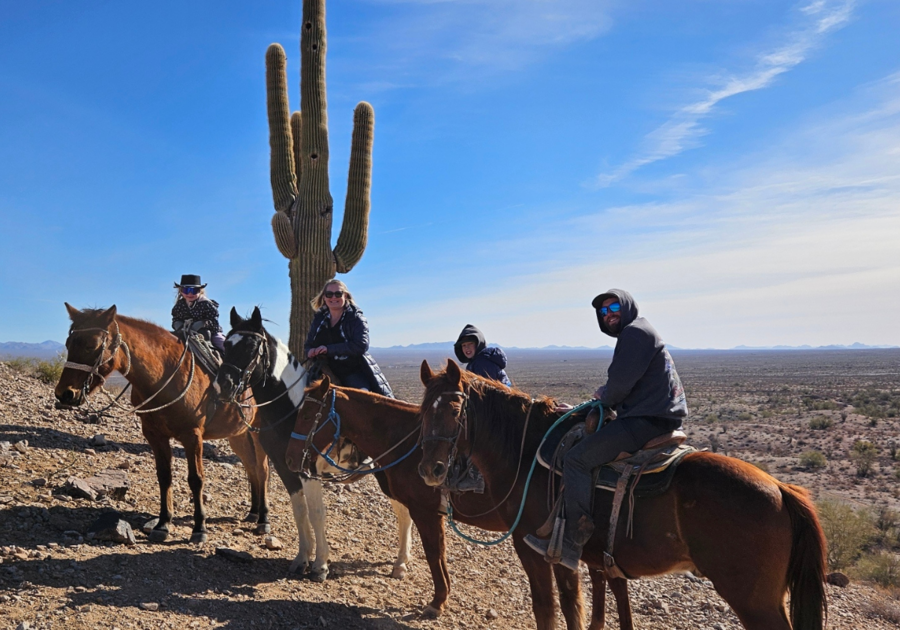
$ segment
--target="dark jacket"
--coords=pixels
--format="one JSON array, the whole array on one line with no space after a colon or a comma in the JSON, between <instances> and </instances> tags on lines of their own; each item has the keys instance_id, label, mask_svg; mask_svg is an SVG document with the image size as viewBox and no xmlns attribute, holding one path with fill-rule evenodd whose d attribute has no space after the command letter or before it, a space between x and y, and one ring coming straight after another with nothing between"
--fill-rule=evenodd
<instances>
[{"instance_id":1,"label":"dark jacket","mask_svg":"<svg viewBox=\"0 0 900 630\"><path fill-rule=\"evenodd\" d=\"M208 339L223 331L218 320L218 303L201 295L191 306L180 294L172 310L172 327L174 331L181 332L185 322L189 320L193 321L192 330L196 332L208 333Z\"/></svg>"},{"instance_id":2,"label":"dark jacket","mask_svg":"<svg viewBox=\"0 0 900 630\"><path fill-rule=\"evenodd\" d=\"M338 343L321 343L320 340L329 338L330 315L327 307L319 308L314 317L304 346L307 355L310 349L325 345L328 350L326 357L330 368L338 375L349 370L363 375L370 384L370 390L386 396L393 397L393 392L385 377L372 356L368 353L369 343L369 334L367 321L361 310L349 303L337 325L342 341Z\"/></svg>"},{"instance_id":3,"label":"dark jacket","mask_svg":"<svg viewBox=\"0 0 900 630\"><path fill-rule=\"evenodd\" d=\"M638 316L638 308L632 296L624 290L612 289L593 300L601 330L606 334L617 338L613 359L609 367L607 384L602 388L601 402L615 409L619 419L639 416L664 419L671 428L677 428L688 415L685 393L671 357L658 333L645 318ZM617 332L610 331L605 325L599 311L603 301L611 297L617 299L621 305L620 320Z\"/></svg>"},{"instance_id":4,"label":"dark jacket","mask_svg":"<svg viewBox=\"0 0 900 630\"><path fill-rule=\"evenodd\" d=\"M454 346L455 353L459 361L467 364L467 371L498 381L509 387L512 387L511 381L505 371L507 364L507 358L503 350L497 347L487 347L483 333L475 326L468 324L464 328ZM476 353L470 361L462 351L462 343L468 340L476 341Z\"/></svg>"}]
</instances>

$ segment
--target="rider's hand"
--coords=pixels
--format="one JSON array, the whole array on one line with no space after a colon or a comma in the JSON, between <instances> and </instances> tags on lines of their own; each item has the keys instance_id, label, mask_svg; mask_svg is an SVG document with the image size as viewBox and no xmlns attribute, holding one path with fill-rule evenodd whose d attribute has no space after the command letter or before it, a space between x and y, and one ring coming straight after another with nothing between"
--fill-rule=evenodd
<instances>
[{"instance_id":1,"label":"rider's hand","mask_svg":"<svg viewBox=\"0 0 900 630\"><path fill-rule=\"evenodd\" d=\"M574 408L572 405L565 403L557 403L555 410L557 412L567 412Z\"/></svg>"},{"instance_id":2,"label":"rider's hand","mask_svg":"<svg viewBox=\"0 0 900 630\"><path fill-rule=\"evenodd\" d=\"M311 349L308 354L308 358L313 358L321 354L327 354L327 347L323 345L316 348Z\"/></svg>"},{"instance_id":3,"label":"rider's hand","mask_svg":"<svg viewBox=\"0 0 900 630\"><path fill-rule=\"evenodd\" d=\"M606 386L604 385L599 388L595 391L593 395L593 399L600 400L605 392Z\"/></svg>"}]
</instances>

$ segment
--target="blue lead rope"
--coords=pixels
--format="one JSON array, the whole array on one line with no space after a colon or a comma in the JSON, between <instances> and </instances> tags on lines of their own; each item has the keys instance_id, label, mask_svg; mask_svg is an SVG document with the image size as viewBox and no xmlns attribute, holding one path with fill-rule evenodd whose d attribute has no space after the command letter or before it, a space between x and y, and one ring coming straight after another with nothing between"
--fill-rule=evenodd
<instances>
[{"instance_id":1,"label":"blue lead rope","mask_svg":"<svg viewBox=\"0 0 900 630\"><path fill-rule=\"evenodd\" d=\"M310 441L309 445L318 454L323 457L328 464L337 469L345 473L356 474L369 474L384 471L392 467L397 465L411 455L418 447L418 443L414 444L410 451L390 464L379 468L353 469L347 469L341 466L332 459L330 455L340 437L340 427L341 419L335 408L336 390L332 389L332 399L331 408L325 422L311 434L307 435L299 434L292 431L291 438L307 441L314 437L316 433L329 423L335 424L335 432L333 439L326 452L322 452Z\"/></svg>"},{"instance_id":2,"label":"blue lead rope","mask_svg":"<svg viewBox=\"0 0 900 630\"><path fill-rule=\"evenodd\" d=\"M453 531L460 537L469 542L484 546L494 546L509 538L519 523L523 512L531 480L537 461L537 457L547 437L556 427L573 414L586 408L599 408L602 416L602 403L598 400L590 400L576 406L558 419L546 432L534 455L526 482L520 506L515 520L509 531L496 540L490 541L484 541L472 538L459 530L453 518L452 505L448 505L448 521Z\"/></svg>"}]
</instances>

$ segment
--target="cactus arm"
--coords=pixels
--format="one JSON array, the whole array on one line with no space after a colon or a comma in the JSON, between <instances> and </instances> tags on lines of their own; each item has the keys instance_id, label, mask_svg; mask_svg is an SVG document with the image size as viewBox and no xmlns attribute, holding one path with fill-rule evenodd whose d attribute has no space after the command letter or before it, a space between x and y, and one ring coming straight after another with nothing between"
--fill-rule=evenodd
<instances>
[{"instance_id":1,"label":"cactus arm","mask_svg":"<svg viewBox=\"0 0 900 630\"><path fill-rule=\"evenodd\" d=\"M301 157L302 137L302 120L300 111L295 111L291 116L290 122L293 140L294 164L297 180L299 181L301 174L302 163L300 157Z\"/></svg>"},{"instance_id":2,"label":"cactus arm","mask_svg":"<svg viewBox=\"0 0 900 630\"><path fill-rule=\"evenodd\" d=\"M370 103L360 102L355 109L347 191L343 221L340 234L334 252L338 272L343 273L350 271L361 258L366 247L369 215L374 127L374 112Z\"/></svg>"},{"instance_id":3,"label":"cactus arm","mask_svg":"<svg viewBox=\"0 0 900 630\"><path fill-rule=\"evenodd\" d=\"M267 50L266 60L267 105L270 136L270 175L275 209L279 212L288 213L297 196L297 183L294 164L294 155L286 77L286 56L282 46L273 43Z\"/></svg>"},{"instance_id":4,"label":"cactus arm","mask_svg":"<svg viewBox=\"0 0 900 630\"><path fill-rule=\"evenodd\" d=\"M304 190L304 212L316 212L321 216L328 215L328 228L330 232L330 215L333 209L333 204L329 189L328 169L329 153L327 103L325 79L326 43L325 0L304 0L300 47L301 55L301 133L302 139L300 155L301 169L300 190ZM314 208L308 203L314 200Z\"/></svg>"}]
</instances>

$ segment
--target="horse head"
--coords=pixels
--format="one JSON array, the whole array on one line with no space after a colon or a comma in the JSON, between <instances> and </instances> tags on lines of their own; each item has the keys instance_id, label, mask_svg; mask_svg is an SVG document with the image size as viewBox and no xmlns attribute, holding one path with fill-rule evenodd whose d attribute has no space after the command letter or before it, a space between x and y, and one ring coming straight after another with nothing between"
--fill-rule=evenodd
<instances>
[{"instance_id":1,"label":"horse head","mask_svg":"<svg viewBox=\"0 0 900 630\"><path fill-rule=\"evenodd\" d=\"M233 307L231 311L231 330L226 337L223 361L212 388L217 398L224 401L233 402L244 393L246 389L256 383L264 382L270 368L269 336L262 324L262 316L257 306L249 319L242 319Z\"/></svg>"},{"instance_id":2,"label":"horse head","mask_svg":"<svg viewBox=\"0 0 900 630\"><path fill-rule=\"evenodd\" d=\"M67 349L67 360L54 392L58 402L68 405L81 405L89 394L97 389L115 369L115 356L117 351L123 344L116 321L116 305L106 310L93 309L81 311L65 303L66 308L72 322L65 344Z\"/></svg>"},{"instance_id":3,"label":"horse head","mask_svg":"<svg viewBox=\"0 0 900 630\"><path fill-rule=\"evenodd\" d=\"M421 379L426 388L420 411L419 418L422 423L421 443L423 453L418 472L429 486L439 486L444 482L461 441L466 439L467 420L466 411L468 398L463 381L463 376L458 364L451 359L443 372L434 373L426 361L423 361L420 372Z\"/></svg>"},{"instance_id":4,"label":"horse head","mask_svg":"<svg viewBox=\"0 0 900 630\"><path fill-rule=\"evenodd\" d=\"M325 376L319 381L307 388L298 412L293 431L286 451L285 458L287 465L292 472L301 472L304 462L303 454L317 435L324 418L328 415L329 395L331 384L329 377Z\"/></svg>"}]
</instances>

